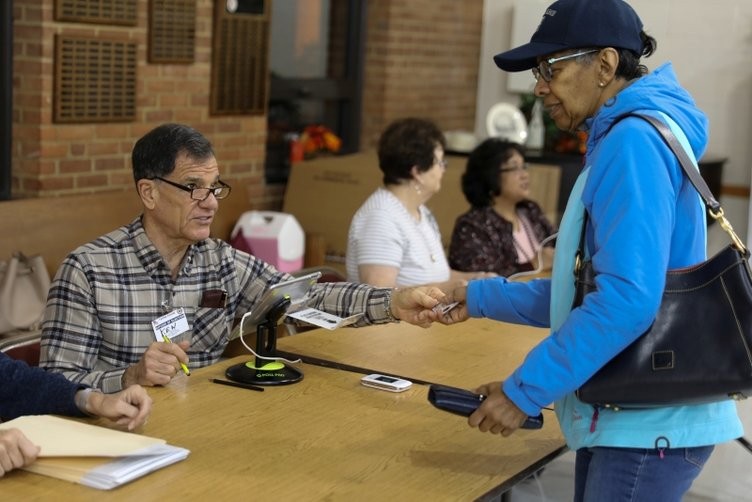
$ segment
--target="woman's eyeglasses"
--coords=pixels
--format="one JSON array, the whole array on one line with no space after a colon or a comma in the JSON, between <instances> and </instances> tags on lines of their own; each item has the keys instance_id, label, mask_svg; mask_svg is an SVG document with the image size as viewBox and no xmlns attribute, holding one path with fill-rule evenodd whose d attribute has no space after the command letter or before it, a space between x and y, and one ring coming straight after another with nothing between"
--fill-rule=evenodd
<instances>
[{"instance_id":1,"label":"woman's eyeglasses","mask_svg":"<svg viewBox=\"0 0 752 502\"><path fill-rule=\"evenodd\" d=\"M552 65L557 62L575 58L584 55L600 51L598 49L591 49L559 57L542 60L536 67L532 68L532 73L536 83L541 77L546 82L550 82L553 77L553 72L551 66Z\"/></svg>"},{"instance_id":2,"label":"woman's eyeglasses","mask_svg":"<svg viewBox=\"0 0 752 502\"><path fill-rule=\"evenodd\" d=\"M499 170L500 173L513 172L520 172L527 171L528 169L528 165L527 163L523 163L523 164L512 166L505 167L501 167Z\"/></svg>"}]
</instances>

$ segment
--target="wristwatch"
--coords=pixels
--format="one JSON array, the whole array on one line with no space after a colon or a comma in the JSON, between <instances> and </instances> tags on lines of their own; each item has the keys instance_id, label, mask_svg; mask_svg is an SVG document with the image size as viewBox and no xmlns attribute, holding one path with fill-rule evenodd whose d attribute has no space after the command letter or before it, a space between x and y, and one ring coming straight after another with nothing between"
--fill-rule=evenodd
<instances>
[{"instance_id":1,"label":"wristwatch","mask_svg":"<svg viewBox=\"0 0 752 502\"><path fill-rule=\"evenodd\" d=\"M393 294L397 291L397 287L391 290L393 291L388 292L385 298L385 302L384 306L385 310L385 316L388 322L396 322L399 320L393 315L391 307Z\"/></svg>"}]
</instances>

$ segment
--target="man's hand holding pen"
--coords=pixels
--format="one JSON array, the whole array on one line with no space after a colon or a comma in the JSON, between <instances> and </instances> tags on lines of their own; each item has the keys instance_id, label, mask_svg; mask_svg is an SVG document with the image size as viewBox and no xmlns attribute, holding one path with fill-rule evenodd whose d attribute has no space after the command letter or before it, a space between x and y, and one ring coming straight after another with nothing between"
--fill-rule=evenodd
<instances>
[{"instance_id":1,"label":"man's hand holding pen","mask_svg":"<svg viewBox=\"0 0 752 502\"><path fill-rule=\"evenodd\" d=\"M123 376L122 383L124 388L130 385L135 384L146 386L166 385L180 372L184 371L181 365L187 365L189 359L186 352L190 346L190 341L181 341L177 343L154 342L150 345L137 364L128 367Z\"/></svg>"}]
</instances>

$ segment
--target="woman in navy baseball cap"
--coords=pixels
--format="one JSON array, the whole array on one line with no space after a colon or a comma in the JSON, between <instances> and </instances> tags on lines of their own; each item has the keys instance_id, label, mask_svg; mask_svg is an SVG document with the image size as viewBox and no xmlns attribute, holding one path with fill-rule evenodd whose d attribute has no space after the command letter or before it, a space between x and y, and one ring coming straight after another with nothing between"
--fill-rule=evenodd
<instances>
[{"instance_id":1,"label":"woman in navy baseball cap","mask_svg":"<svg viewBox=\"0 0 752 502\"><path fill-rule=\"evenodd\" d=\"M536 83L534 91L559 129L570 131L585 130L589 134L583 169L572 190L560 227L551 279L509 284L504 278L471 281L464 290L455 291L455 300L465 296L466 306L451 312L452 320L485 316L508 322L550 327L550 335L529 352L523 363L503 381L485 384L477 390L488 397L468 421L472 427L506 436L517 430L527 416L537 416L542 408L552 402L569 447L576 452L575 501L681 501L716 445L744 434L733 400L706 404L618 410L589 405L579 400L574 392L611 359L648 329L659 310L667 270L690 266L706 259L706 231L704 207L676 158L654 127L641 118L624 116L633 112L653 116L667 124L693 160L701 157L708 143L707 118L681 86L669 62L649 72L640 59L654 54L657 41L645 33L637 13L623 0L558 0L548 7L529 43L494 56L500 69L512 72L531 70ZM596 289L574 308L573 267L584 221L585 247L595 270Z\"/></svg>"}]
</instances>

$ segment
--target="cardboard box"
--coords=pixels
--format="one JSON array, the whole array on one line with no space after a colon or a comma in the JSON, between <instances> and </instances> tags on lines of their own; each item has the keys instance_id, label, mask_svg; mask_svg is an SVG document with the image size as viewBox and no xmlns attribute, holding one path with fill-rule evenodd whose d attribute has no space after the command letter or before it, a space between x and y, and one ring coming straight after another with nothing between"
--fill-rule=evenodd
<instances>
[{"instance_id":1,"label":"cardboard box","mask_svg":"<svg viewBox=\"0 0 752 502\"><path fill-rule=\"evenodd\" d=\"M374 190L382 185L382 174L375 151L340 156L323 157L294 164L287 185L282 211L294 215L307 234L318 234L325 239L327 259L336 262L338 257L343 260L346 252L348 231L353 215ZM443 179L441 190L428 201L427 205L433 213L439 225L444 245L448 248L456 218L468 210L469 206L461 189L461 176L465 169L466 156L447 155L448 167ZM531 195L543 208L552 221L558 222L556 211L558 199L560 170L557 166L531 165Z\"/></svg>"}]
</instances>

